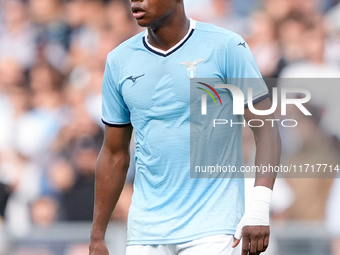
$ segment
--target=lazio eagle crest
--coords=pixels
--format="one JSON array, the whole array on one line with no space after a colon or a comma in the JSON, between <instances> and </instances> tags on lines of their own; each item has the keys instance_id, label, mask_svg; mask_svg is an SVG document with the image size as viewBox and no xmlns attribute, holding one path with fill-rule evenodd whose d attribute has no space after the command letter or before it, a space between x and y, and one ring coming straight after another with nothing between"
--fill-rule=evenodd
<instances>
[{"instance_id":1,"label":"lazio eagle crest","mask_svg":"<svg viewBox=\"0 0 340 255\"><path fill-rule=\"evenodd\" d=\"M202 62L206 60L207 59L199 59L197 60L196 60L192 62L187 61L179 63L179 64L187 66L187 77L190 79L194 79L197 75L197 69L196 65L197 65Z\"/></svg>"}]
</instances>

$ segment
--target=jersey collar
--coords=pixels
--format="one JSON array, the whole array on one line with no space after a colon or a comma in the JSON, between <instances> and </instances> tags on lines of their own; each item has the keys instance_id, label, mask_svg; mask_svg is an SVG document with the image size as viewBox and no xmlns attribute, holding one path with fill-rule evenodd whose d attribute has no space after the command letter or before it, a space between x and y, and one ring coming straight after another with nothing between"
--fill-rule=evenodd
<instances>
[{"instance_id":1,"label":"jersey collar","mask_svg":"<svg viewBox=\"0 0 340 255\"><path fill-rule=\"evenodd\" d=\"M156 54L161 56L166 57L173 53L184 45L189 38L190 38L194 31L196 25L196 21L191 19L190 20L190 26L188 31L184 38L175 45L166 51L159 49L155 47L150 44L149 43L147 39L148 35L148 30L145 31L143 38L143 43L146 48L150 51Z\"/></svg>"}]
</instances>

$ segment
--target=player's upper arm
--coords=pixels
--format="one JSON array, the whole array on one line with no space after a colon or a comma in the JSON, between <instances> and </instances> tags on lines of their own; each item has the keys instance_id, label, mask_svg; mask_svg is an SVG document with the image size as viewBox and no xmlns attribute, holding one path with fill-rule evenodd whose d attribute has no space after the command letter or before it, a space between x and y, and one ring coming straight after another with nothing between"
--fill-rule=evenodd
<instances>
[{"instance_id":1,"label":"player's upper arm","mask_svg":"<svg viewBox=\"0 0 340 255\"><path fill-rule=\"evenodd\" d=\"M113 127L106 125L105 128L104 142L103 143L102 153L108 153L112 155L117 154L124 154L129 153L130 142L131 138L132 130L132 126L130 125L122 127Z\"/></svg>"},{"instance_id":2,"label":"player's upper arm","mask_svg":"<svg viewBox=\"0 0 340 255\"><path fill-rule=\"evenodd\" d=\"M267 122L266 119L275 119L273 115L274 114L266 115L257 115L251 112L248 107L246 107L244 113L245 120L248 121L252 119L259 119L265 121L263 122ZM254 108L258 110L266 110L270 109L272 104L271 103L269 97L267 97L255 103L254 104ZM270 124L271 126L271 122L269 122Z\"/></svg>"},{"instance_id":3,"label":"player's upper arm","mask_svg":"<svg viewBox=\"0 0 340 255\"><path fill-rule=\"evenodd\" d=\"M253 113L247 108L245 108L244 117L247 122L251 120L256 120L256 124L255 125L255 121L251 127L251 128L254 134L255 140L259 139L261 137L267 141L275 141L279 146L280 142L280 137L278 128L275 116L273 114L267 115L257 115ZM266 110L271 108L271 102L268 96L260 101L254 104L254 108L258 110ZM263 125L260 125L259 121L262 121ZM268 120L272 120L273 121L268 121Z\"/></svg>"}]
</instances>

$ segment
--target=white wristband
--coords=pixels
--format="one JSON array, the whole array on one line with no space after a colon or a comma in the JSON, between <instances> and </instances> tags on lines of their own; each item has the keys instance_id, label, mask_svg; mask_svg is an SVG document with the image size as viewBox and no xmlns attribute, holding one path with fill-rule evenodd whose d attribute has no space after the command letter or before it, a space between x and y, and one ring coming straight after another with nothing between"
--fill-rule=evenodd
<instances>
[{"instance_id":1,"label":"white wristband","mask_svg":"<svg viewBox=\"0 0 340 255\"><path fill-rule=\"evenodd\" d=\"M242 235L242 230L244 226L269 226L269 215L270 203L272 195L272 190L266 187L262 186L255 186L253 190L252 199L251 199L249 208L244 215L238 225L234 237L237 239L241 239Z\"/></svg>"}]
</instances>

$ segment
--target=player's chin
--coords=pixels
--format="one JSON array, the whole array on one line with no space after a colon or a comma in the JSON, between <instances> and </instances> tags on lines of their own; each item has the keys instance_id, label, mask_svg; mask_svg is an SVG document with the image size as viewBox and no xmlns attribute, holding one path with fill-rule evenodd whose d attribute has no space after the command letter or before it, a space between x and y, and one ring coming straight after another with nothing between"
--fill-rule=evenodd
<instances>
[{"instance_id":1,"label":"player's chin","mask_svg":"<svg viewBox=\"0 0 340 255\"><path fill-rule=\"evenodd\" d=\"M140 18L142 19L136 19L138 25L142 27L149 27L151 23L152 22L150 22L146 19L144 18Z\"/></svg>"}]
</instances>

